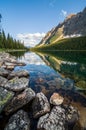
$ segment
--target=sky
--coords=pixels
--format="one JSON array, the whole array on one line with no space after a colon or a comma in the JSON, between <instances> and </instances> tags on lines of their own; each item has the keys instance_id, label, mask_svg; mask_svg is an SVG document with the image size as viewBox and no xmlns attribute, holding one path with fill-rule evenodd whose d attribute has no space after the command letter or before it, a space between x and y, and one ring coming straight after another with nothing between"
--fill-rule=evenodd
<instances>
[{"instance_id":1,"label":"sky","mask_svg":"<svg viewBox=\"0 0 86 130\"><path fill-rule=\"evenodd\" d=\"M0 26L2 26L2 27L6 33L10 33L12 37L20 40L25 42L23 43L27 46L33 46L37 44L43 38L47 32L64 20L67 15L72 13L76 13L82 11L86 6L86 0L0 0L0 14L2 14L2 22Z\"/></svg>"}]
</instances>

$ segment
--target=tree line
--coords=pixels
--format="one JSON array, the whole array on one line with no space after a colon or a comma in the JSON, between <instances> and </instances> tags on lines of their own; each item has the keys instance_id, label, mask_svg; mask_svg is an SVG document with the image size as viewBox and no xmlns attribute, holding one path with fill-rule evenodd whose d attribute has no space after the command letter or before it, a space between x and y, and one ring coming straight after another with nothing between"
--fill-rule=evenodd
<instances>
[{"instance_id":1,"label":"tree line","mask_svg":"<svg viewBox=\"0 0 86 130\"><path fill-rule=\"evenodd\" d=\"M0 34L0 49L26 49L26 48L23 43L22 43L18 40L12 38L8 32L8 35L6 36L4 31L3 30Z\"/></svg>"},{"instance_id":2,"label":"tree line","mask_svg":"<svg viewBox=\"0 0 86 130\"><path fill-rule=\"evenodd\" d=\"M0 27L0 49L27 49L24 45L24 43L22 43L18 40L12 38L12 36L8 33L6 37L4 30L1 29L1 25ZM0 25L1 23L2 16L0 13Z\"/></svg>"}]
</instances>

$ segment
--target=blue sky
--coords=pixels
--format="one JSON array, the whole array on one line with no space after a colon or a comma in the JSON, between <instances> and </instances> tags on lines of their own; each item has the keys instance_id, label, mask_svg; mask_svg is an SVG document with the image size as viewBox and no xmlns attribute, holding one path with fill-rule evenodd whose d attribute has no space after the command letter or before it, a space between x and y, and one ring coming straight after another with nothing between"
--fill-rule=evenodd
<instances>
[{"instance_id":1,"label":"blue sky","mask_svg":"<svg viewBox=\"0 0 86 130\"><path fill-rule=\"evenodd\" d=\"M0 0L0 13L1 13L3 18L2 19L2 26L6 33L7 35L8 31L13 37L18 39L19 38L22 40L24 40L26 44L34 46L33 45L40 41L40 39L44 36L46 32L53 28L54 26L58 25L58 23L63 21L66 16L71 13L76 13L82 11L86 5L86 0ZM36 38L37 36L37 40Z\"/></svg>"}]
</instances>

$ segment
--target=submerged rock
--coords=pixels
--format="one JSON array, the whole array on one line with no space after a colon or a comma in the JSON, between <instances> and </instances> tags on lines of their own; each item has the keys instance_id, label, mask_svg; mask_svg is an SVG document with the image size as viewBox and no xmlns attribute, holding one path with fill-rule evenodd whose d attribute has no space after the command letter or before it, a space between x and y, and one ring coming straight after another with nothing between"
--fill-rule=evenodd
<instances>
[{"instance_id":1,"label":"submerged rock","mask_svg":"<svg viewBox=\"0 0 86 130\"><path fill-rule=\"evenodd\" d=\"M37 118L49 112L50 110L50 105L46 96L41 92L39 94L38 92L34 100L32 105L33 113L34 118Z\"/></svg>"},{"instance_id":2,"label":"submerged rock","mask_svg":"<svg viewBox=\"0 0 86 130\"><path fill-rule=\"evenodd\" d=\"M13 97L14 95L14 93L7 90L1 87L0 88L0 113L1 113L3 109L9 102Z\"/></svg>"},{"instance_id":3,"label":"submerged rock","mask_svg":"<svg viewBox=\"0 0 86 130\"><path fill-rule=\"evenodd\" d=\"M8 80L5 78L1 76L0 77L0 87L4 87Z\"/></svg>"},{"instance_id":4,"label":"submerged rock","mask_svg":"<svg viewBox=\"0 0 86 130\"><path fill-rule=\"evenodd\" d=\"M0 69L0 76L7 77L9 73L9 71L5 70L7 69L1 68Z\"/></svg>"},{"instance_id":5,"label":"submerged rock","mask_svg":"<svg viewBox=\"0 0 86 130\"><path fill-rule=\"evenodd\" d=\"M74 107L70 105L71 106L65 105L64 107L66 111L66 119L67 123L71 125L72 124L76 123L79 118L79 111Z\"/></svg>"},{"instance_id":6,"label":"submerged rock","mask_svg":"<svg viewBox=\"0 0 86 130\"><path fill-rule=\"evenodd\" d=\"M33 99L35 98L35 92L30 88L25 89L21 94L19 94L13 98L11 102L9 102L11 103L7 105L5 109L5 112L7 115L17 110L28 103Z\"/></svg>"},{"instance_id":7,"label":"submerged rock","mask_svg":"<svg viewBox=\"0 0 86 130\"><path fill-rule=\"evenodd\" d=\"M16 77L12 79L7 82L4 87L7 89L17 92L17 91L21 91L25 89L27 86L28 88L29 80L29 79L23 77L21 78Z\"/></svg>"},{"instance_id":8,"label":"submerged rock","mask_svg":"<svg viewBox=\"0 0 86 130\"><path fill-rule=\"evenodd\" d=\"M37 126L37 130L65 130L65 110L59 106L54 106L54 108L50 111L52 112L48 113L45 115L39 118L39 120Z\"/></svg>"},{"instance_id":9,"label":"submerged rock","mask_svg":"<svg viewBox=\"0 0 86 130\"><path fill-rule=\"evenodd\" d=\"M53 94L50 99L50 103L54 105L61 105L63 102L64 98L63 97L58 94L60 93L53 93Z\"/></svg>"},{"instance_id":10,"label":"submerged rock","mask_svg":"<svg viewBox=\"0 0 86 130\"><path fill-rule=\"evenodd\" d=\"M4 130L30 130L30 120L28 116L28 113L27 113L22 110L18 111L16 114L12 115L12 116L9 120L9 121Z\"/></svg>"},{"instance_id":11,"label":"submerged rock","mask_svg":"<svg viewBox=\"0 0 86 130\"><path fill-rule=\"evenodd\" d=\"M18 77L28 77L29 75L28 71L26 70L19 70L17 71L13 71L9 74L8 79L10 79L17 76Z\"/></svg>"}]
</instances>

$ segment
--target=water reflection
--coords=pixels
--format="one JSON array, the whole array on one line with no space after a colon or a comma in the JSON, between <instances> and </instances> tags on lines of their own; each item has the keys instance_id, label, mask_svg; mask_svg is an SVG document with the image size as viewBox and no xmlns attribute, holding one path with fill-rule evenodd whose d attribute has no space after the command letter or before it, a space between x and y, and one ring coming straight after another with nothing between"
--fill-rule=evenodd
<instances>
[{"instance_id":1,"label":"water reflection","mask_svg":"<svg viewBox=\"0 0 86 130\"><path fill-rule=\"evenodd\" d=\"M86 90L86 64L83 63L73 62L61 60L54 56L48 54L47 56L47 54L37 53L45 63L53 68L54 68L55 71L59 72L62 76L66 78L66 77L70 77L69 78L74 80L75 84L77 87L77 89L81 91L82 90ZM85 91L84 92L85 94Z\"/></svg>"},{"instance_id":2,"label":"water reflection","mask_svg":"<svg viewBox=\"0 0 86 130\"><path fill-rule=\"evenodd\" d=\"M61 53L60 51L61 55L53 52L51 55L51 53L45 54L47 53L39 53L35 54L35 53L26 52L24 55L17 59L24 62L27 64L27 65L23 67L17 67L15 68L16 70L21 69L26 69L29 71L30 75L30 86L35 92L39 92L41 91L49 98L53 92L57 92L61 94L64 98L64 104L71 104L76 107L77 107L80 112L80 124L82 128L83 126L82 130L85 128L86 128L86 68L85 54L80 54L80 60L79 57L77 55L70 55L68 54L62 55L62 52ZM68 58L68 57L71 57L69 59ZM78 61L77 59L78 57ZM63 53L64 54L64 51ZM67 56L67 59L66 57Z\"/></svg>"},{"instance_id":3,"label":"water reflection","mask_svg":"<svg viewBox=\"0 0 86 130\"><path fill-rule=\"evenodd\" d=\"M44 65L45 64L39 56L34 53L28 52L30 53L26 52L24 55L24 56L18 58L19 61L22 61L27 64L31 64L40 65Z\"/></svg>"}]
</instances>

